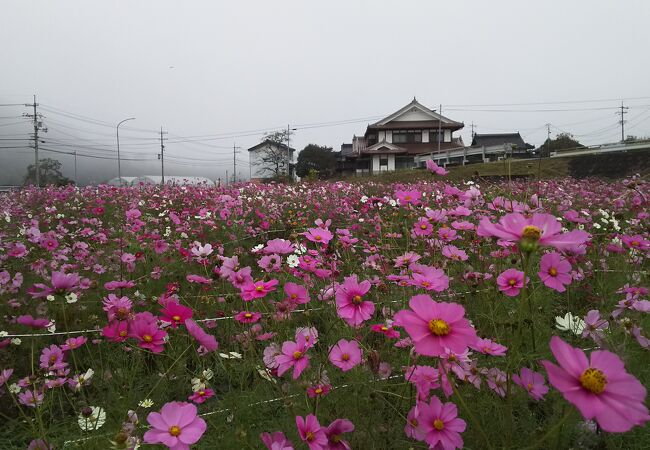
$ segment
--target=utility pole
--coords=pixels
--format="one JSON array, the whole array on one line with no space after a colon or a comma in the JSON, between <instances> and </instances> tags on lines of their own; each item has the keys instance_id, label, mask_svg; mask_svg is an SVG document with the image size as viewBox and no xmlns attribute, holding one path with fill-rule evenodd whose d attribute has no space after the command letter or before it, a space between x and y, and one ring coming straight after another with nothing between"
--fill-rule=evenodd
<instances>
[{"instance_id":1,"label":"utility pole","mask_svg":"<svg viewBox=\"0 0 650 450\"><path fill-rule=\"evenodd\" d=\"M441 124L442 110L442 106L440 103L439 108L439 121L437 137L437 149L438 157L440 156L441 144Z\"/></svg>"},{"instance_id":2,"label":"utility pole","mask_svg":"<svg viewBox=\"0 0 650 450\"><path fill-rule=\"evenodd\" d=\"M290 137L291 129L290 131L290 126L288 123L287 128L287 178L288 180L291 176L290 170L291 160L290 141Z\"/></svg>"},{"instance_id":3,"label":"utility pole","mask_svg":"<svg viewBox=\"0 0 650 450\"><path fill-rule=\"evenodd\" d=\"M627 114L627 109L628 111L629 107L625 107L622 100L620 110L615 113L615 114L620 115L621 119L619 123L621 126L621 142L624 142L625 140L624 125L626 121L624 119L624 115Z\"/></svg>"},{"instance_id":4,"label":"utility pole","mask_svg":"<svg viewBox=\"0 0 650 450\"><path fill-rule=\"evenodd\" d=\"M242 147L237 147L235 142L233 142L233 183L236 183L236 159L237 149L241 148Z\"/></svg>"},{"instance_id":5,"label":"utility pole","mask_svg":"<svg viewBox=\"0 0 650 450\"><path fill-rule=\"evenodd\" d=\"M77 151L75 148L74 153L74 180L76 184L78 184L77 173Z\"/></svg>"},{"instance_id":6,"label":"utility pole","mask_svg":"<svg viewBox=\"0 0 650 450\"><path fill-rule=\"evenodd\" d=\"M40 175L39 152L39 138L38 133L42 126L42 122L39 122L39 118L41 117L37 112L37 107L39 105L36 101L36 95L33 95L33 104L24 104L28 107L33 107L33 114L24 114L25 117L33 118L34 136L35 164L35 185L40 188ZM47 132L47 128L42 131Z\"/></svg>"},{"instance_id":7,"label":"utility pole","mask_svg":"<svg viewBox=\"0 0 650 450\"><path fill-rule=\"evenodd\" d=\"M160 142L161 152L158 156L158 157L161 161L161 184L164 185L165 183L164 160L164 147L165 149L163 134L168 134L165 132L163 132L163 129L161 125L160 134Z\"/></svg>"},{"instance_id":8,"label":"utility pole","mask_svg":"<svg viewBox=\"0 0 650 450\"><path fill-rule=\"evenodd\" d=\"M228 169L226 169L226 174L224 182L224 185L227 186L228 184L229 178Z\"/></svg>"},{"instance_id":9,"label":"utility pole","mask_svg":"<svg viewBox=\"0 0 650 450\"><path fill-rule=\"evenodd\" d=\"M473 139L475 135L474 129L478 127L472 122L471 125L471 138Z\"/></svg>"}]
</instances>

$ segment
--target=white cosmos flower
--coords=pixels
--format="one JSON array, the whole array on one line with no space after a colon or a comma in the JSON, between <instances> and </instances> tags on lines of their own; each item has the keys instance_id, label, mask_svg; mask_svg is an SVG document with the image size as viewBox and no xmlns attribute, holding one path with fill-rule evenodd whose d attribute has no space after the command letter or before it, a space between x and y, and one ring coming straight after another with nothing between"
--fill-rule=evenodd
<instances>
[{"instance_id":1,"label":"white cosmos flower","mask_svg":"<svg viewBox=\"0 0 650 450\"><path fill-rule=\"evenodd\" d=\"M573 316L569 311L564 317L560 316L556 316L556 328L562 331L570 331L577 335L581 335L585 327L585 322L581 318L577 316Z\"/></svg>"},{"instance_id":2,"label":"white cosmos flower","mask_svg":"<svg viewBox=\"0 0 650 450\"><path fill-rule=\"evenodd\" d=\"M214 374L212 370L211 369L207 369L202 372L202 375L205 380L210 380L212 379Z\"/></svg>"},{"instance_id":3,"label":"white cosmos flower","mask_svg":"<svg viewBox=\"0 0 650 450\"><path fill-rule=\"evenodd\" d=\"M20 338L15 338L11 339L11 344L18 346L19 345L23 342L22 341Z\"/></svg>"},{"instance_id":4,"label":"white cosmos flower","mask_svg":"<svg viewBox=\"0 0 650 450\"><path fill-rule=\"evenodd\" d=\"M78 423L80 428L84 431L96 430L103 426L106 420L106 413L104 409L100 407L92 406L90 407L91 413L89 416L86 416L82 413L79 414L78 419Z\"/></svg>"},{"instance_id":5,"label":"white cosmos flower","mask_svg":"<svg viewBox=\"0 0 650 450\"><path fill-rule=\"evenodd\" d=\"M294 268L299 266L299 258L297 255L293 254L292 254L287 257L287 263L289 267Z\"/></svg>"},{"instance_id":6,"label":"white cosmos flower","mask_svg":"<svg viewBox=\"0 0 650 450\"><path fill-rule=\"evenodd\" d=\"M253 253L256 253L263 249L264 247L264 245L263 244L259 244L257 245L251 249L252 254Z\"/></svg>"},{"instance_id":7,"label":"white cosmos flower","mask_svg":"<svg viewBox=\"0 0 650 450\"><path fill-rule=\"evenodd\" d=\"M78 297L76 293L72 292L65 296L66 302L70 304L74 303L78 301Z\"/></svg>"},{"instance_id":8,"label":"white cosmos flower","mask_svg":"<svg viewBox=\"0 0 650 450\"><path fill-rule=\"evenodd\" d=\"M153 406L154 404L153 400L146 398L138 403L139 406L145 408L149 408Z\"/></svg>"}]
</instances>

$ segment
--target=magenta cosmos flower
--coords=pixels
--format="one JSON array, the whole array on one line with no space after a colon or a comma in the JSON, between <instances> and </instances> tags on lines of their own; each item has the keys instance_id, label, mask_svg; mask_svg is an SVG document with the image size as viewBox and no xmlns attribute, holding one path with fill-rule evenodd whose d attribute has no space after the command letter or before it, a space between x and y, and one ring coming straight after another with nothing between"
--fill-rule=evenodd
<instances>
[{"instance_id":1,"label":"magenta cosmos flower","mask_svg":"<svg viewBox=\"0 0 650 450\"><path fill-rule=\"evenodd\" d=\"M186 319L184 323L186 327L188 332L200 345L207 352L216 351L218 347L218 343L215 337L207 333L195 322L191 319Z\"/></svg>"},{"instance_id":2,"label":"magenta cosmos flower","mask_svg":"<svg viewBox=\"0 0 650 450\"><path fill-rule=\"evenodd\" d=\"M287 282L284 286L284 291L287 295L287 299L293 304L304 304L309 303L310 299L308 291L305 287L292 282Z\"/></svg>"},{"instance_id":3,"label":"magenta cosmos flower","mask_svg":"<svg viewBox=\"0 0 650 450\"><path fill-rule=\"evenodd\" d=\"M562 292L566 291L565 285L569 285L572 281L572 278L570 274L572 268L569 262L557 252L551 252L543 255L540 262L540 270L538 274L543 283L548 287L557 291Z\"/></svg>"},{"instance_id":4,"label":"magenta cosmos flower","mask_svg":"<svg viewBox=\"0 0 650 450\"><path fill-rule=\"evenodd\" d=\"M329 353L329 359L331 363L345 372L350 370L360 363L362 354L357 341L352 340L348 341L341 339L331 349Z\"/></svg>"},{"instance_id":5,"label":"magenta cosmos flower","mask_svg":"<svg viewBox=\"0 0 650 450\"><path fill-rule=\"evenodd\" d=\"M293 367L293 379L297 379L305 368L307 368L309 364L309 358L306 354L308 348L306 339L304 334L299 334L296 338L296 342L286 341L283 343L281 353L275 357L275 361L278 365L278 376L282 376L288 370Z\"/></svg>"},{"instance_id":6,"label":"magenta cosmos flower","mask_svg":"<svg viewBox=\"0 0 650 450\"><path fill-rule=\"evenodd\" d=\"M309 241L317 243L326 245L333 239L334 235L328 230L323 228L318 227L316 228L311 228L306 232L302 233Z\"/></svg>"},{"instance_id":7,"label":"magenta cosmos flower","mask_svg":"<svg viewBox=\"0 0 650 450\"><path fill-rule=\"evenodd\" d=\"M261 318L261 314L257 312L241 311L234 316L235 320L241 323L248 324L254 323L258 322Z\"/></svg>"},{"instance_id":8,"label":"magenta cosmos flower","mask_svg":"<svg viewBox=\"0 0 650 450\"><path fill-rule=\"evenodd\" d=\"M295 450L291 441L287 439L283 432L278 431L271 433L266 432L260 434L260 438L268 450Z\"/></svg>"},{"instance_id":9,"label":"magenta cosmos flower","mask_svg":"<svg viewBox=\"0 0 650 450\"><path fill-rule=\"evenodd\" d=\"M320 450L327 447L328 439L324 428L319 423L315 415L310 414L304 418L300 416L296 416L296 424L301 440L307 444L310 450Z\"/></svg>"},{"instance_id":10,"label":"magenta cosmos flower","mask_svg":"<svg viewBox=\"0 0 650 450\"><path fill-rule=\"evenodd\" d=\"M419 402L417 406L417 422L424 435L424 441L429 445L431 449L438 449L451 450L463 447L463 440L460 434L466 430L466 422L458 417L457 408L455 404L450 402L443 404L436 396L432 396L429 403Z\"/></svg>"},{"instance_id":11,"label":"magenta cosmos flower","mask_svg":"<svg viewBox=\"0 0 650 450\"><path fill-rule=\"evenodd\" d=\"M427 160L426 163L426 168L431 172L438 175L443 176L447 175L449 173L445 168L441 167L432 160Z\"/></svg>"},{"instance_id":12,"label":"magenta cosmos flower","mask_svg":"<svg viewBox=\"0 0 650 450\"><path fill-rule=\"evenodd\" d=\"M644 402L646 395L646 389L636 378L625 371L624 364L618 356L608 351L600 350L592 352L589 360L581 349L572 347L557 336L553 336L550 342L550 348L560 366L547 361L541 361L547 371L550 383L561 392L565 399L577 407L585 419L595 419L602 429L609 432L626 432L636 425L641 425L650 420L650 416Z\"/></svg>"},{"instance_id":13,"label":"magenta cosmos flower","mask_svg":"<svg viewBox=\"0 0 650 450\"><path fill-rule=\"evenodd\" d=\"M412 339L416 353L428 356L439 356L445 354L445 348L457 353L462 353L466 351L468 346L475 343L477 339L476 331L464 317L465 311L461 305L454 303L436 302L428 295L424 294L412 297L409 302L410 310L402 310L395 314L395 323L405 328Z\"/></svg>"},{"instance_id":14,"label":"magenta cosmos flower","mask_svg":"<svg viewBox=\"0 0 650 450\"><path fill-rule=\"evenodd\" d=\"M344 278L344 283L338 286L336 290L336 302L338 315L351 326L359 326L365 321L371 318L375 310L375 306L373 302L363 300L363 296L370 290L371 285L369 281L365 280L359 283L356 275Z\"/></svg>"},{"instance_id":15,"label":"magenta cosmos flower","mask_svg":"<svg viewBox=\"0 0 650 450\"><path fill-rule=\"evenodd\" d=\"M151 427L144 435L144 441L149 444L162 444L173 450L188 450L190 445L196 443L204 433L207 427L205 421L201 418L197 416L197 409L194 405L184 402L171 402L164 405L160 412L152 412L147 416L147 420Z\"/></svg>"},{"instance_id":16,"label":"magenta cosmos flower","mask_svg":"<svg viewBox=\"0 0 650 450\"><path fill-rule=\"evenodd\" d=\"M526 390L532 398L538 401L542 399L549 389L545 384L545 380L542 374L533 371L527 368L523 367L520 372L520 374L512 374L512 381Z\"/></svg>"},{"instance_id":17,"label":"magenta cosmos flower","mask_svg":"<svg viewBox=\"0 0 650 450\"><path fill-rule=\"evenodd\" d=\"M518 295L520 291L524 286L524 272L512 268L507 270L500 274L497 278L497 284L501 292L508 296L513 297Z\"/></svg>"},{"instance_id":18,"label":"magenta cosmos flower","mask_svg":"<svg viewBox=\"0 0 650 450\"><path fill-rule=\"evenodd\" d=\"M484 237L496 237L503 240L514 242L520 241L523 243L554 247L560 250L583 244L588 241L590 235L582 230L575 230L562 234L562 226L555 216L548 214L533 214L532 217L527 217L520 213L511 213L502 217L497 224L491 223L488 218L483 218L478 226L477 235Z\"/></svg>"},{"instance_id":19,"label":"magenta cosmos flower","mask_svg":"<svg viewBox=\"0 0 650 450\"><path fill-rule=\"evenodd\" d=\"M138 340L139 347L147 349L155 353L159 353L163 351L165 340L167 333L163 330L159 329L157 323L156 319L150 312L144 312L136 315L133 321L129 322L129 336Z\"/></svg>"},{"instance_id":20,"label":"magenta cosmos flower","mask_svg":"<svg viewBox=\"0 0 650 450\"><path fill-rule=\"evenodd\" d=\"M184 323L186 319L192 318L193 313L192 309L186 306L181 305L175 301L168 301L165 305L161 312L161 319L163 322L167 322L171 324L172 328L175 328L179 325Z\"/></svg>"},{"instance_id":21,"label":"magenta cosmos flower","mask_svg":"<svg viewBox=\"0 0 650 450\"><path fill-rule=\"evenodd\" d=\"M346 433L353 432L355 428L353 423L347 419L336 419L324 429L328 440L327 450L350 450L351 448L350 444L346 441L342 439L341 434Z\"/></svg>"},{"instance_id":22,"label":"magenta cosmos flower","mask_svg":"<svg viewBox=\"0 0 650 450\"><path fill-rule=\"evenodd\" d=\"M274 279L267 282L261 281L253 282L246 284L240 288L242 298L246 301L250 301L261 298L265 297L269 293L275 291L278 284L279 284L278 280Z\"/></svg>"}]
</instances>

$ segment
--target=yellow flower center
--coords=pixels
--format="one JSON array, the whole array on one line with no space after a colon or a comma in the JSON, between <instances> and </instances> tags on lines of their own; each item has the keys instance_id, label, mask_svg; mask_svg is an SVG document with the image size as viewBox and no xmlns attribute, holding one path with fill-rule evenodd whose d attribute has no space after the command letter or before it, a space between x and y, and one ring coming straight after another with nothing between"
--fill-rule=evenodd
<instances>
[{"instance_id":1,"label":"yellow flower center","mask_svg":"<svg viewBox=\"0 0 650 450\"><path fill-rule=\"evenodd\" d=\"M508 283L510 286L514 286L516 284L517 280L513 278L509 280Z\"/></svg>"},{"instance_id":2,"label":"yellow flower center","mask_svg":"<svg viewBox=\"0 0 650 450\"><path fill-rule=\"evenodd\" d=\"M636 247L640 245L641 244L637 241L631 241L630 245L634 247Z\"/></svg>"},{"instance_id":3,"label":"yellow flower center","mask_svg":"<svg viewBox=\"0 0 650 450\"><path fill-rule=\"evenodd\" d=\"M443 320L439 319L434 319L429 322L428 327L431 332L437 336L443 336L448 335L450 331L450 327L448 323Z\"/></svg>"},{"instance_id":4,"label":"yellow flower center","mask_svg":"<svg viewBox=\"0 0 650 450\"><path fill-rule=\"evenodd\" d=\"M527 389L528 391L532 391L533 385L532 383L528 383L527 385Z\"/></svg>"},{"instance_id":5,"label":"yellow flower center","mask_svg":"<svg viewBox=\"0 0 650 450\"><path fill-rule=\"evenodd\" d=\"M323 238L319 235L316 235L315 238L315 240L319 241Z\"/></svg>"},{"instance_id":6,"label":"yellow flower center","mask_svg":"<svg viewBox=\"0 0 650 450\"><path fill-rule=\"evenodd\" d=\"M388 327L384 326L382 326L381 329L383 331L388 331Z\"/></svg>"},{"instance_id":7,"label":"yellow flower center","mask_svg":"<svg viewBox=\"0 0 650 450\"><path fill-rule=\"evenodd\" d=\"M603 392L607 384L607 379L602 371L598 369L592 368L588 368L583 372L579 378L579 380L583 388L595 394L599 394Z\"/></svg>"},{"instance_id":8,"label":"yellow flower center","mask_svg":"<svg viewBox=\"0 0 650 450\"><path fill-rule=\"evenodd\" d=\"M426 230L427 229L427 225L423 223L423 224L420 225L420 227L422 230Z\"/></svg>"},{"instance_id":9,"label":"yellow flower center","mask_svg":"<svg viewBox=\"0 0 650 450\"><path fill-rule=\"evenodd\" d=\"M444 428L444 423L443 421L439 419L435 419L433 423L434 428L439 431L443 430Z\"/></svg>"},{"instance_id":10,"label":"yellow flower center","mask_svg":"<svg viewBox=\"0 0 650 450\"><path fill-rule=\"evenodd\" d=\"M418 420L414 418L409 421L409 422L413 427L417 427L419 424Z\"/></svg>"},{"instance_id":11,"label":"yellow flower center","mask_svg":"<svg viewBox=\"0 0 650 450\"><path fill-rule=\"evenodd\" d=\"M531 225L526 225L523 230L522 237L525 238L532 240L539 240L541 236L542 232L542 230L538 227Z\"/></svg>"},{"instance_id":12,"label":"yellow flower center","mask_svg":"<svg viewBox=\"0 0 650 450\"><path fill-rule=\"evenodd\" d=\"M306 440L310 442L314 440L315 438L315 436L313 432L309 431L306 434Z\"/></svg>"},{"instance_id":13,"label":"yellow flower center","mask_svg":"<svg viewBox=\"0 0 650 450\"><path fill-rule=\"evenodd\" d=\"M548 272L550 276L556 276L557 274L557 269L555 267L551 267Z\"/></svg>"},{"instance_id":14,"label":"yellow flower center","mask_svg":"<svg viewBox=\"0 0 650 450\"><path fill-rule=\"evenodd\" d=\"M128 336L127 335L127 331L123 330L119 332L119 336L122 337Z\"/></svg>"},{"instance_id":15,"label":"yellow flower center","mask_svg":"<svg viewBox=\"0 0 650 450\"><path fill-rule=\"evenodd\" d=\"M319 387L317 388L313 391L317 394L321 394L323 391L323 389Z\"/></svg>"},{"instance_id":16,"label":"yellow flower center","mask_svg":"<svg viewBox=\"0 0 650 450\"><path fill-rule=\"evenodd\" d=\"M182 318L178 315L174 315L173 317L172 315L172 319L176 322L179 322L181 319Z\"/></svg>"},{"instance_id":17,"label":"yellow flower center","mask_svg":"<svg viewBox=\"0 0 650 450\"><path fill-rule=\"evenodd\" d=\"M302 352L298 351L295 351L293 354L293 358L296 359L300 359L302 356Z\"/></svg>"},{"instance_id":18,"label":"yellow flower center","mask_svg":"<svg viewBox=\"0 0 650 450\"><path fill-rule=\"evenodd\" d=\"M181 428L176 425L175 425L169 428L169 434L175 437L179 436L181 433Z\"/></svg>"},{"instance_id":19,"label":"yellow flower center","mask_svg":"<svg viewBox=\"0 0 650 450\"><path fill-rule=\"evenodd\" d=\"M422 281L421 284L422 286L426 288L427 287L429 287L431 283L430 283L426 281Z\"/></svg>"},{"instance_id":20,"label":"yellow flower center","mask_svg":"<svg viewBox=\"0 0 650 450\"><path fill-rule=\"evenodd\" d=\"M247 313L243 316L246 318L251 318L252 316L252 314L251 313Z\"/></svg>"},{"instance_id":21,"label":"yellow flower center","mask_svg":"<svg viewBox=\"0 0 650 450\"><path fill-rule=\"evenodd\" d=\"M260 286L256 286L255 290L258 292L262 292L264 290L264 286L262 285L258 285Z\"/></svg>"},{"instance_id":22,"label":"yellow flower center","mask_svg":"<svg viewBox=\"0 0 650 450\"><path fill-rule=\"evenodd\" d=\"M142 338L145 342L149 343L153 341L153 337L151 335L145 334Z\"/></svg>"},{"instance_id":23,"label":"yellow flower center","mask_svg":"<svg viewBox=\"0 0 650 450\"><path fill-rule=\"evenodd\" d=\"M359 295L355 295L353 298L353 303L358 304L360 304L362 301L362 297Z\"/></svg>"},{"instance_id":24,"label":"yellow flower center","mask_svg":"<svg viewBox=\"0 0 650 450\"><path fill-rule=\"evenodd\" d=\"M295 294L291 294L290 297L291 299L295 299L297 298L297 294L293 293Z\"/></svg>"},{"instance_id":25,"label":"yellow flower center","mask_svg":"<svg viewBox=\"0 0 650 450\"><path fill-rule=\"evenodd\" d=\"M350 358L349 354L345 353L342 356L342 360L344 361L348 361Z\"/></svg>"},{"instance_id":26,"label":"yellow flower center","mask_svg":"<svg viewBox=\"0 0 650 450\"><path fill-rule=\"evenodd\" d=\"M413 198L409 195L407 195L406 197L405 195L405 200L407 201L411 201L412 199Z\"/></svg>"}]
</instances>

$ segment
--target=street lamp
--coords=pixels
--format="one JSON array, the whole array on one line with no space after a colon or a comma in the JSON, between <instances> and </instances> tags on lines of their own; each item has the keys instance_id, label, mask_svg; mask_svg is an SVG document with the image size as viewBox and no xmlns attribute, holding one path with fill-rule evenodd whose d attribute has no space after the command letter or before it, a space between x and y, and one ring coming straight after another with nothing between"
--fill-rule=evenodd
<instances>
[{"instance_id":1,"label":"street lamp","mask_svg":"<svg viewBox=\"0 0 650 450\"><path fill-rule=\"evenodd\" d=\"M128 118L123 120L118 123L116 129L117 141L117 145L118 167L118 181L120 186L122 185L121 172L121 161L120 156L119 135L119 126L123 123L130 120L135 120L135 118Z\"/></svg>"}]
</instances>

